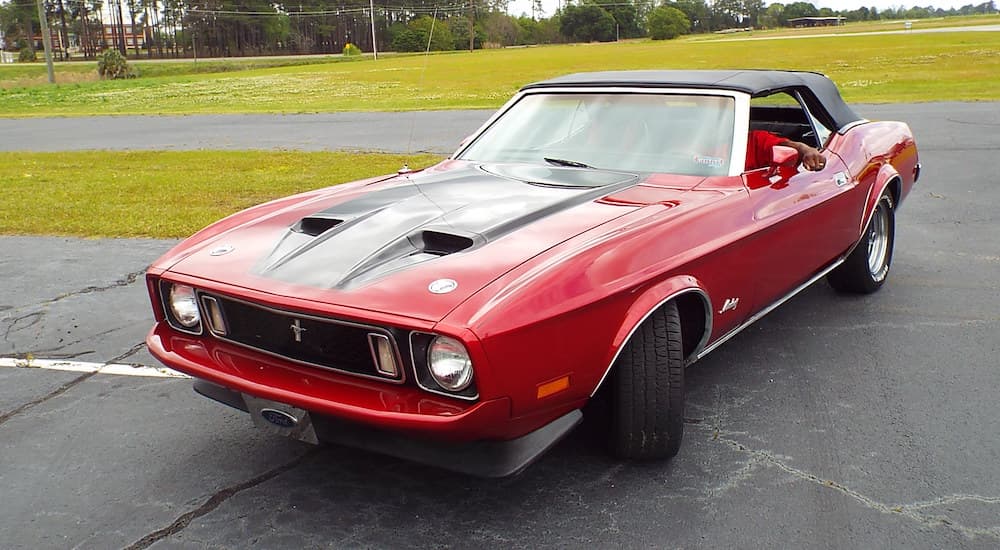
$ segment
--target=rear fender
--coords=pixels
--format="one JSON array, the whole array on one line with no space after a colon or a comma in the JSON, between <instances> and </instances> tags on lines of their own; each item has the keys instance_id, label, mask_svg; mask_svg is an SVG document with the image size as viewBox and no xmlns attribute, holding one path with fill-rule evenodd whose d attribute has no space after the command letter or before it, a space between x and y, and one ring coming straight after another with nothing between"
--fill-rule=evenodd
<instances>
[{"instance_id":1,"label":"rear fender","mask_svg":"<svg viewBox=\"0 0 1000 550\"><path fill-rule=\"evenodd\" d=\"M700 338L691 351L685 353L685 360L690 363L705 345L711 333L712 323L712 313L709 297L699 281L693 277L684 275L670 278L644 289L637 289L638 295L627 312L614 338L611 348L614 352L609 358L604 374L591 393L591 398L595 395L606 379L614 363L633 334L650 315L666 303L679 297L696 296L704 308L704 321Z\"/></svg>"},{"instance_id":2,"label":"rear fender","mask_svg":"<svg viewBox=\"0 0 1000 550\"><path fill-rule=\"evenodd\" d=\"M866 206L857 229L857 238L852 246L845 252L844 257L850 255L854 250L863 240L864 236L864 232L870 221L879 200L888 188L890 192L890 198L894 208L897 203L901 190L900 178L894 167L889 164L884 164L880 170L875 183L870 189L866 201Z\"/></svg>"},{"instance_id":3,"label":"rear fender","mask_svg":"<svg viewBox=\"0 0 1000 550\"><path fill-rule=\"evenodd\" d=\"M876 181L869 191L869 194L866 200L866 206L858 231L859 236L862 235L870 220L877 204L882 195L888 190L894 206L899 202L901 190L901 178L895 167L887 163L880 168Z\"/></svg>"}]
</instances>

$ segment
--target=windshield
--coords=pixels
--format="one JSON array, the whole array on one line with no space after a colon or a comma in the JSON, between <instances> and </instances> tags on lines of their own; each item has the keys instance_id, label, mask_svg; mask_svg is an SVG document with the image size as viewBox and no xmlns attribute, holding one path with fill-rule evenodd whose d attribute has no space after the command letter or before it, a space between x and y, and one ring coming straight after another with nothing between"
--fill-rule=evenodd
<instances>
[{"instance_id":1,"label":"windshield","mask_svg":"<svg viewBox=\"0 0 1000 550\"><path fill-rule=\"evenodd\" d=\"M499 118L456 158L465 160L502 163L534 163L636 172L673 173L691 175L724 175L728 173L733 136L735 102L732 97L719 96L634 93L542 93L525 95Z\"/></svg>"}]
</instances>

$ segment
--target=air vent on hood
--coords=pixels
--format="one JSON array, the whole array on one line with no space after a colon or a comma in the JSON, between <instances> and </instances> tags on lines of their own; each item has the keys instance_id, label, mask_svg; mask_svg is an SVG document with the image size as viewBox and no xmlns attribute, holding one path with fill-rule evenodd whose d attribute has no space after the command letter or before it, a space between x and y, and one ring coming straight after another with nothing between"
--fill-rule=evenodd
<instances>
[{"instance_id":1,"label":"air vent on hood","mask_svg":"<svg viewBox=\"0 0 1000 550\"><path fill-rule=\"evenodd\" d=\"M471 238L463 236L433 231L424 230L417 235L417 244L421 251L427 253L441 256L455 253L473 246L474 242Z\"/></svg>"},{"instance_id":2,"label":"air vent on hood","mask_svg":"<svg viewBox=\"0 0 1000 550\"><path fill-rule=\"evenodd\" d=\"M293 232L294 231L312 236L317 236L323 233L344 221L339 219L312 216L301 219L299 223L292 227Z\"/></svg>"}]
</instances>

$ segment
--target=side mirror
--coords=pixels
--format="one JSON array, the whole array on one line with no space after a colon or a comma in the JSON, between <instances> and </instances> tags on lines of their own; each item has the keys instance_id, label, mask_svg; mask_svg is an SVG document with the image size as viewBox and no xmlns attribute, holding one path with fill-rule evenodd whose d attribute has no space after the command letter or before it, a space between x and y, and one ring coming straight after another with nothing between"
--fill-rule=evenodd
<instances>
[{"instance_id":1,"label":"side mirror","mask_svg":"<svg viewBox=\"0 0 1000 550\"><path fill-rule=\"evenodd\" d=\"M797 150L791 147L779 145L772 147L771 164L772 168L780 166L789 167L793 167L799 163L799 154Z\"/></svg>"},{"instance_id":2,"label":"side mirror","mask_svg":"<svg viewBox=\"0 0 1000 550\"><path fill-rule=\"evenodd\" d=\"M792 147L777 145L772 147L771 159L769 169L767 174L769 179L777 178L781 168L793 168L799 163L799 154L797 150Z\"/></svg>"}]
</instances>

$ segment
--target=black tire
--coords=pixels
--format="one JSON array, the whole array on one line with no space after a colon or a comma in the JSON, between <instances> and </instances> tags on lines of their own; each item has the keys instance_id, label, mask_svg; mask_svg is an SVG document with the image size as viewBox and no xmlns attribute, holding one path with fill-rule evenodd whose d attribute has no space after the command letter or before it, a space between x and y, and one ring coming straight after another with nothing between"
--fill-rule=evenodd
<instances>
[{"instance_id":1,"label":"black tire","mask_svg":"<svg viewBox=\"0 0 1000 550\"><path fill-rule=\"evenodd\" d=\"M865 294L872 293L880 288L888 276L892 258L895 232L893 200L887 191L879 200L861 240L844 262L827 275L828 283L835 289L842 292Z\"/></svg>"},{"instance_id":2,"label":"black tire","mask_svg":"<svg viewBox=\"0 0 1000 550\"><path fill-rule=\"evenodd\" d=\"M611 412L610 443L613 453L619 457L633 459L665 459L677 454L682 440L685 399L684 380L684 363L680 319L676 304L671 302L660 308L644 321L627 343L613 366L610 389Z\"/></svg>"}]
</instances>

